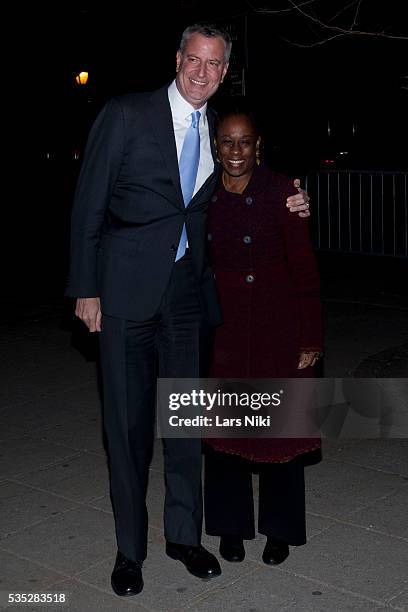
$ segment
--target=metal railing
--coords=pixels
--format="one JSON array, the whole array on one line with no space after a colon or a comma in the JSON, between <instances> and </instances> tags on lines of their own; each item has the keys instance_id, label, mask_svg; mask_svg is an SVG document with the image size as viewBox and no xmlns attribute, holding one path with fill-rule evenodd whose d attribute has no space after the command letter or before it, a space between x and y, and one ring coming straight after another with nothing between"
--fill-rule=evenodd
<instances>
[{"instance_id":1,"label":"metal railing","mask_svg":"<svg viewBox=\"0 0 408 612\"><path fill-rule=\"evenodd\" d=\"M408 257L408 211L407 172L396 172L327 170L309 174L305 181L306 188L311 198L311 231L314 245L316 249L352 253L387 255L398 257Z\"/></svg>"}]
</instances>

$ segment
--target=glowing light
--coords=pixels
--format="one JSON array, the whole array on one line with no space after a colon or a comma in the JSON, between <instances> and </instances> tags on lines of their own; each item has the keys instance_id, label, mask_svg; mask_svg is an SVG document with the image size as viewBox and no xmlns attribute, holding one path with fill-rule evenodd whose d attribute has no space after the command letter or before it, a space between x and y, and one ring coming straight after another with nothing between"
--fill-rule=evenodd
<instances>
[{"instance_id":1,"label":"glowing light","mask_svg":"<svg viewBox=\"0 0 408 612\"><path fill-rule=\"evenodd\" d=\"M78 85L85 85L87 84L89 75L88 72L82 71L75 76L75 80Z\"/></svg>"}]
</instances>

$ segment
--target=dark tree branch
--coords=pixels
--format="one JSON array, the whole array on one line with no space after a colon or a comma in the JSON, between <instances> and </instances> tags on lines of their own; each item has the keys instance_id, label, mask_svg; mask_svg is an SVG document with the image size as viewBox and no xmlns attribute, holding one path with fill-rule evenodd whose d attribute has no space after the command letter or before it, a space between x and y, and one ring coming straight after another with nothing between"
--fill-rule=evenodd
<instances>
[{"instance_id":1,"label":"dark tree branch","mask_svg":"<svg viewBox=\"0 0 408 612\"><path fill-rule=\"evenodd\" d=\"M286 8L280 9L258 8L254 6L252 2L247 1L247 5L255 12L270 15L277 15L291 12L297 13L310 24L314 24L326 33L316 41L309 43L302 43L282 37L287 42L292 45L307 48L322 45L337 38L349 36L364 36L374 38L381 38L397 40L408 40L408 36L391 33L384 30L378 31L360 29L356 29L362 3L363 0L354 0L342 8L334 15L328 19L318 18L316 6L316 0L307 0L304 2L299 2L292 0L287 0L290 6ZM343 27L333 23L343 12L355 5L350 27ZM315 4L314 15L312 12L304 10L304 7Z\"/></svg>"}]
</instances>

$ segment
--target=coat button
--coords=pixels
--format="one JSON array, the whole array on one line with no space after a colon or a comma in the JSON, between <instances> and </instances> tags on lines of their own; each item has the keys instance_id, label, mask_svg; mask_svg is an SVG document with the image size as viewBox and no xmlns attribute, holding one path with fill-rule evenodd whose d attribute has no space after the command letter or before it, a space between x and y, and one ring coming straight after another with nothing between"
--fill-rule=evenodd
<instances>
[{"instance_id":1,"label":"coat button","mask_svg":"<svg viewBox=\"0 0 408 612\"><path fill-rule=\"evenodd\" d=\"M171 251L173 252L177 251L177 246L174 244L172 244L170 248Z\"/></svg>"},{"instance_id":2,"label":"coat button","mask_svg":"<svg viewBox=\"0 0 408 612\"><path fill-rule=\"evenodd\" d=\"M212 239L212 234L210 233L209 232L207 237L208 241L211 241Z\"/></svg>"},{"instance_id":3,"label":"coat button","mask_svg":"<svg viewBox=\"0 0 408 612\"><path fill-rule=\"evenodd\" d=\"M251 244L252 240L251 236L244 236L243 238L243 242L246 244Z\"/></svg>"},{"instance_id":4,"label":"coat button","mask_svg":"<svg viewBox=\"0 0 408 612\"><path fill-rule=\"evenodd\" d=\"M247 196L245 199L245 202L247 205L251 205L253 202L253 198L251 196Z\"/></svg>"},{"instance_id":5,"label":"coat button","mask_svg":"<svg viewBox=\"0 0 408 612\"><path fill-rule=\"evenodd\" d=\"M252 274L248 274L245 278L246 282L249 283L253 283L255 279L253 275Z\"/></svg>"},{"instance_id":6,"label":"coat button","mask_svg":"<svg viewBox=\"0 0 408 612\"><path fill-rule=\"evenodd\" d=\"M217 197L216 195L213 195L211 199L212 202L216 202L218 198Z\"/></svg>"}]
</instances>

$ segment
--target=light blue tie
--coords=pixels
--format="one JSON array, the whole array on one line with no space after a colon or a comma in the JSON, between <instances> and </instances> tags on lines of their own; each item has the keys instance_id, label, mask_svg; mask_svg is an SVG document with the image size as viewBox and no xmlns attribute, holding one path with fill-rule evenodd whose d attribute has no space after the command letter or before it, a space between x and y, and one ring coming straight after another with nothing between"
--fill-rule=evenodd
<instances>
[{"instance_id":1,"label":"light blue tie","mask_svg":"<svg viewBox=\"0 0 408 612\"><path fill-rule=\"evenodd\" d=\"M192 122L186 133L184 140L179 162L179 168L180 180L184 203L185 207L187 207L193 196L198 170L200 155L200 145L199 122L201 113L195 110L191 115ZM183 227L177 252L175 262L184 256L186 250L187 236L185 223Z\"/></svg>"}]
</instances>

